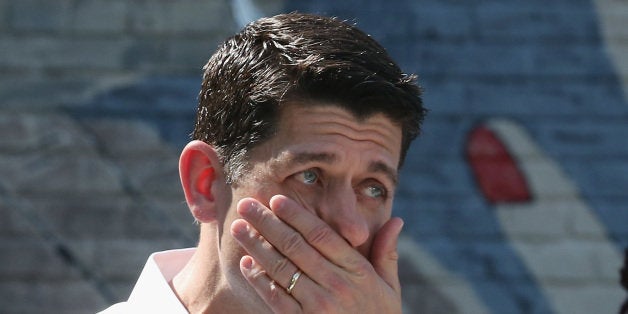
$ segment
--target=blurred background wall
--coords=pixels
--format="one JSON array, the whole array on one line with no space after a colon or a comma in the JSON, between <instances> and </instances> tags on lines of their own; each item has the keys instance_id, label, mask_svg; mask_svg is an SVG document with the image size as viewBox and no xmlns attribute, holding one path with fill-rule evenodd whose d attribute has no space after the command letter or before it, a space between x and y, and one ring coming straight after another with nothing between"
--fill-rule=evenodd
<instances>
[{"instance_id":1,"label":"blurred background wall","mask_svg":"<svg viewBox=\"0 0 628 314\"><path fill-rule=\"evenodd\" d=\"M220 41L259 16L297 10L334 16L353 22L383 44L406 72L418 73L431 112L403 170L394 213L406 221L401 247L400 273L404 287L404 310L408 313L615 313L627 295L618 282L628 237L628 2L620 0L499 1L495 0L346 1L160 0L0 0L0 313L92 313L127 298L150 252L195 245L197 234L179 186L177 168L178 154L191 133L202 66Z\"/></svg>"}]
</instances>

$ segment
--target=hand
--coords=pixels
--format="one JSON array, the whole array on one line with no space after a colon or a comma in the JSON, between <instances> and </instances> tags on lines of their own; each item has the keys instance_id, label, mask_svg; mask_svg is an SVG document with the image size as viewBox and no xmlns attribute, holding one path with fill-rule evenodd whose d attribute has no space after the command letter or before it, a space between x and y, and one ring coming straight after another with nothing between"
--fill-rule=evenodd
<instances>
[{"instance_id":1,"label":"hand","mask_svg":"<svg viewBox=\"0 0 628 314\"><path fill-rule=\"evenodd\" d=\"M247 198L238 203L238 212L244 219L235 220L231 227L231 233L250 254L242 257L240 264L242 273L264 301L277 313L401 313L401 290L398 276L396 244L403 222L398 218L392 218L376 233L371 250L370 261L362 255L328 225L314 214L284 196L275 196L270 201L271 211L255 199ZM290 295L286 290L293 276L299 269L302 273Z\"/></svg>"}]
</instances>

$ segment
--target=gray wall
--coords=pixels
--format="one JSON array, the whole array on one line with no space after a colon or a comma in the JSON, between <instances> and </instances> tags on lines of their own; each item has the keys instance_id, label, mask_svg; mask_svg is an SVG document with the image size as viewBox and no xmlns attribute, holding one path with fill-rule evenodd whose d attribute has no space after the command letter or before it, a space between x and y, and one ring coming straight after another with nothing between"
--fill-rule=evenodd
<instances>
[{"instance_id":1,"label":"gray wall","mask_svg":"<svg viewBox=\"0 0 628 314\"><path fill-rule=\"evenodd\" d=\"M618 284L623 249L628 245L628 99L628 2L606 0L548 1L299 1L281 2L161 0L139 1L54 0L0 0L0 291L1 313L47 312L70 313L94 312L127 297L149 252L194 245L197 235L178 183L177 158L191 131L202 65L222 39L236 31L242 22L261 14L298 10L337 16L353 21L381 42L406 71L419 74L430 113L421 138L414 145L404 168L394 212L406 221L400 251L405 310L409 313L615 313L626 294ZM525 201L491 201L480 181L499 179L500 170L473 173L474 157L467 152L479 127L496 137L509 152L532 198Z\"/></svg>"}]
</instances>

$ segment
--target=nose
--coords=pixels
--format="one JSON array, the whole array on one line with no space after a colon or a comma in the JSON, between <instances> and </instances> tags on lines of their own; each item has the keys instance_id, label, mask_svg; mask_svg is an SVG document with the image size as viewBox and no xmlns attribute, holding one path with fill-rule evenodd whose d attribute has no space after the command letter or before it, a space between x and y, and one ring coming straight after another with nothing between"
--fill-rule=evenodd
<instances>
[{"instance_id":1,"label":"nose","mask_svg":"<svg viewBox=\"0 0 628 314\"><path fill-rule=\"evenodd\" d=\"M323 201L319 209L319 216L325 221L339 234L349 243L356 248L363 244L368 240L370 231L368 221L360 209L353 187L344 185L343 187L330 187L324 202Z\"/></svg>"}]
</instances>

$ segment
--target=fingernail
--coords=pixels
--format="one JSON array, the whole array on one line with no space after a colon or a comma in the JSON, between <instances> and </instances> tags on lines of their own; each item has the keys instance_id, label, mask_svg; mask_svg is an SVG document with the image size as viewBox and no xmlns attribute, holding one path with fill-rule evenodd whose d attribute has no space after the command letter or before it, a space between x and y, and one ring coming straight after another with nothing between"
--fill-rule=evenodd
<instances>
[{"instance_id":1,"label":"fingernail","mask_svg":"<svg viewBox=\"0 0 628 314\"><path fill-rule=\"evenodd\" d=\"M271 198L270 203L271 207L275 210L279 210L283 208L285 203L282 196L280 195L276 195Z\"/></svg>"},{"instance_id":2,"label":"fingernail","mask_svg":"<svg viewBox=\"0 0 628 314\"><path fill-rule=\"evenodd\" d=\"M257 209L257 204L253 201L245 201L240 207L240 214L243 214L241 215L252 213L253 211Z\"/></svg>"},{"instance_id":3,"label":"fingernail","mask_svg":"<svg viewBox=\"0 0 628 314\"><path fill-rule=\"evenodd\" d=\"M253 261L251 257L247 256L243 256L241 260L241 266L245 269L249 271L252 269L253 265Z\"/></svg>"},{"instance_id":4,"label":"fingernail","mask_svg":"<svg viewBox=\"0 0 628 314\"><path fill-rule=\"evenodd\" d=\"M248 224L239 220L237 220L232 223L232 227L231 228L234 235L239 235L246 234L248 231Z\"/></svg>"},{"instance_id":5,"label":"fingernail","mask_svg":"<svg viewBox=\"0 0 628 314\"><path fill-rule=\"evenodd\" d=\"M398 228L397 235L400 235L403 229L405 223L400 217L399 219L400 223Z\"/></svg>"}]
</instances>

